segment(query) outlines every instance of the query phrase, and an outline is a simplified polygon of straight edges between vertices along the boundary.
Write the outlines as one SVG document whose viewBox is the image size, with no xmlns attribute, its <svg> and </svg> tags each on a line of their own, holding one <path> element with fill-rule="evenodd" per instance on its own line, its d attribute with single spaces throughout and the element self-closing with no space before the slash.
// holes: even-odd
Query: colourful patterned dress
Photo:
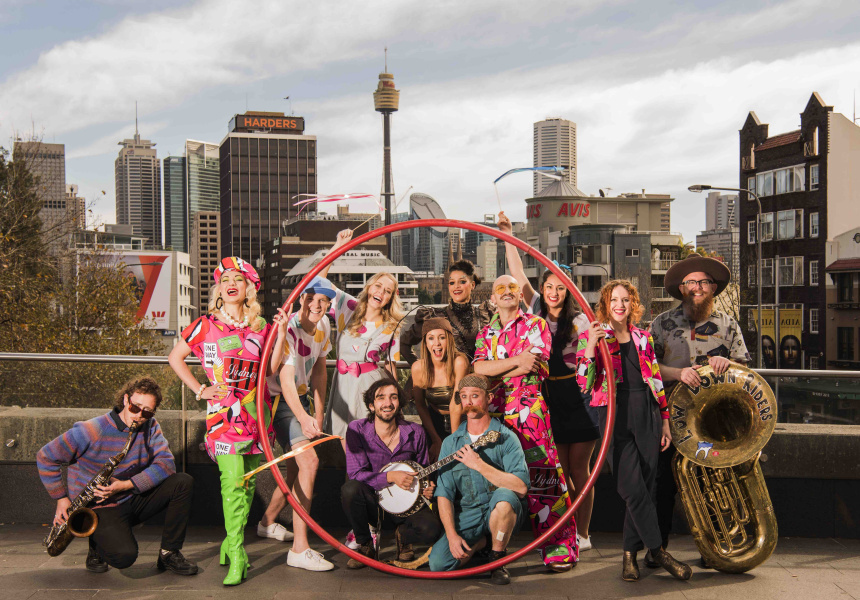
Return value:
<svg viewBox="0 0 860 600">
<path fill-rule="evenodd" d="M 493 416 L 503 417 L 503 421 L 517 436 L 523 448 L 529 469 L 530 481 L 528 504 L 534 536 L 538 536 L 555 524 L 571 505 L 569 495 L 552 434 L 548 410 L 540 386 L 549 373 L 547 361 L 551 351 L 551 337 L 546 321 L 539 317 L 525 314 L 519 309 L 515 318 L 503 326 L 497 312 L 476 339 L 475 363 L 482 360 L 500 360 L 519 355 L 529 346 L 540 359 L 538 372 L 527 376 L 503 377 L 491 393 L 489 410 Z M 558 530 L 540 550 L 545 563 L 578 561 L 575 519 L 571 517 L 569 525 Z"/>
<path fill-rule="evenodd" d="M 218 455 L 233 454 L 259 454 L 263 451 L 258 439 L 259 431 L 257 421 L 256 388 L 260 370 L 260 355 L 272 325 L 266 324 L 260 331 L 254 332 L 248 327 L 239 329 L 218 320 L 212 315 L 204 315 L 195 320 L 182 332 L 182 336 L 195 356 L 200 359 L 211 385 L 226 383 L 230 394 L 222 400 L 208 399 L 205 439 L 206 451 L 214 461 Z M 274 444 L 274 432 L 271 426 L 271 401 L 267 392 L 264 402 L 270 443 Z"/>
<path fill-rule="evenodd" d="M 387 360 L 396 361 L 400 358 L 399 337 L 391 326 L 384 324 L 382 320 L 364 323 L 354 336 L 347 328 L 357 305 L 356 298 L 337 289 L 332 308 L 337 334 L 337 364 L 326 408 L 324 432 L 345 437 L 350 422 L 368 415 L 363 399 L 364 392 L 376 381 L 386 374 L 378 365 L 379 361 Z"/>
</svg>

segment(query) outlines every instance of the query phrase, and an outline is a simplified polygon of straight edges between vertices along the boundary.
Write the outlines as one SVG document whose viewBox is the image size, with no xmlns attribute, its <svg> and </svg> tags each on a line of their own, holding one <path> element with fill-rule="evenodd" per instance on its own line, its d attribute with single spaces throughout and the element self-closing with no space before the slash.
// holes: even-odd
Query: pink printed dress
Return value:
<svg viewBox="0 0 860 600">
<path fill-rule="evenodd" d="M 211 385 L 226 383 L 230 394 L 222 400 L 209 399 L 207 409 L 205 443 L 208 455 L 215 461 L 217 455 L 234 454 L 262 454 L 257 421 L 256 389 L 260 371 L 260 359 L 265 340 L 271 329 L 271 325 L 267 324 L 258 332 L 251 331 L 250 327 L 239 329 L 218 320 L 212 315 L 204 315 L 195 320 L 182 332 L 182 336 L 195 356 L 200 359 Z M 271 401 L 268 394 L 264 397 L 266 418 L 270 443 L 274 444 L 274 432 L 271 426 Z"/>
<path fill-rule="evenodd" d="M 538 316 L 524 314 L 520 309 L 515 318 L 503 327 L 498 313 L 494 314 L 490 322 L 479 334 L 476 343 L 475 363 L 481 360 L 500 360 L 519 355 L 530 345 L 540 360 L 538 372 L 527 376 L 505 377 L 501 379 L 491 393 L 489 410 L 493 416 L 503 417 L 503 421 L 517 436 L 523 448 L 529 469 L 530 483 L 528 504 L 533 531 L 536 538 L 555 524 L 571 505 L 568 491 L 553 438 L 547 406 L 541 392 L 541 384 L 549 373 L 547 363 L 551 350 L 551 336 L 546 321 Z M 545 564 L 556 562 L 573 563 L 578 561 L 575 520 L 571 517 L 569 524 L 559 529 L 540 550 Z"/>
</svg>

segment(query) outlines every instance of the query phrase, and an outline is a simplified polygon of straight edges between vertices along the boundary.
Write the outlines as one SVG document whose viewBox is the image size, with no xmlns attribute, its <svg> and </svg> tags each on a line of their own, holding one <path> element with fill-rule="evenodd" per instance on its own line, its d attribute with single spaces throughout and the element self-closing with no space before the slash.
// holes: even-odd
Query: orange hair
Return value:
<svg viewBox="0 0 860 600">
<path fill-rule="evenodd" d="M 615 279 L 605 284 L 601 289 L 595 312 L 596 317 L 599 322 L 605 323 L 610 321 L 609 314 L 609 308 L 612 291 L 619 286 L 623 287 L 628 293 L 630 298 L 631 309 L 627 319 L 627 325 L 634 323 L 638 323 L 644 313 L 644 308 L 641 303 L 637 288 L 628 280 L 624 279 Z"/>
</svg>

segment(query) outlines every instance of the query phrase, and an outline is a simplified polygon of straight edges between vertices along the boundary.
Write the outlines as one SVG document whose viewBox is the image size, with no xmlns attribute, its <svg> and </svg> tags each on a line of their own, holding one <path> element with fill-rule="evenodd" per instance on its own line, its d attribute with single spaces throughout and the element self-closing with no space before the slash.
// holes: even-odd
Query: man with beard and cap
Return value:
<svg viewBox="0 0 860 600">
<path fill-rule="evenodd" d="M 679 306 L 661 314 L 652 322 L 651 329 L 656 355 L 668 398 L 677 383 L 682 382 L 692 387 L 699 386 L 701 379 L 695 367 L 709 365 L 717 375 L 724 373 L 732 363 L 747 364 L 751 359 L 737 321 L 731 316 L 714 309 L 714 300 L 729 284 L 731 276 L 729 268 L 723 262 L 694 253 L 670 267 L 665 276 L 664 285 L 668 293 L 682 302 Z M 674 447 L 660 455 L 657 478 L 657 511 L 664 549 L 668 543 L 677 488 L 672 471 L 672 462 L 676 453 Z M 659 566 L 646 554 L 645 564 L 650 567 Z"/>
<path fill-rule="evenodd" d="M 359 546 L 358 552 L 368 557 L 376 557 L 376 542 L 373 538 L 370 523 L 377 524 L 379 520 L 379 502 L 377 492 L 394 484 L 407 491 L 412 487 L 417 473 L 408 471 L 380 472 L 388 463 L 412 461 L 424 466 L 428 464 L 429 445 L 423 427 L 402 417 L 403 390 L 394 379 L 386 377 L 373 383 L 362 396 L 368 411 L 367 418 L 354 420 L 349 424 L 346 435 L 346 462 L 348 479 L 341 489 L 342 504 Z M 391 520 L 395 526 L 396 562 L 410 562 L 414 557 L 412 544 L 419 543 L 431 545 L 441 536 L 442 526 L 437 515 L 426 505 L 406 518 L 385 513 L 384 518 Z M 351 557 L 346 566 L 350 569 L 364 568 L 365 564 Z M 436 485 L 431 482 L 424 492 L 424 497 L 431 500 Z"/>
</svg>

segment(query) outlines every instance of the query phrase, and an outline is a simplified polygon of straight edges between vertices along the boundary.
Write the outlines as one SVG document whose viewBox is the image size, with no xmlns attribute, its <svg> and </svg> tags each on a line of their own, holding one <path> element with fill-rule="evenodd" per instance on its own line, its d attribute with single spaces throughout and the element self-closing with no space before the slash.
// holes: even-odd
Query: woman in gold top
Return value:
<svg viewBox="0 0 860 600">
<path fill-rule="evenodd" d="M 459 426 L 461 414 L 461 408 L 454 392 L 460 379 L 468 373 L 470 365 L 465 355 L 456 349 L 454 334 L 450 324 L 446 319 L 436 317 L 425 320 L 422 325 L 421 358 L 412 364 L 411 373 L 413 384 L 412 392 L 418 414 L 431 441 L 430 450 L 430 461 L 436 461 L 443 439 Z"/>
</svg>

